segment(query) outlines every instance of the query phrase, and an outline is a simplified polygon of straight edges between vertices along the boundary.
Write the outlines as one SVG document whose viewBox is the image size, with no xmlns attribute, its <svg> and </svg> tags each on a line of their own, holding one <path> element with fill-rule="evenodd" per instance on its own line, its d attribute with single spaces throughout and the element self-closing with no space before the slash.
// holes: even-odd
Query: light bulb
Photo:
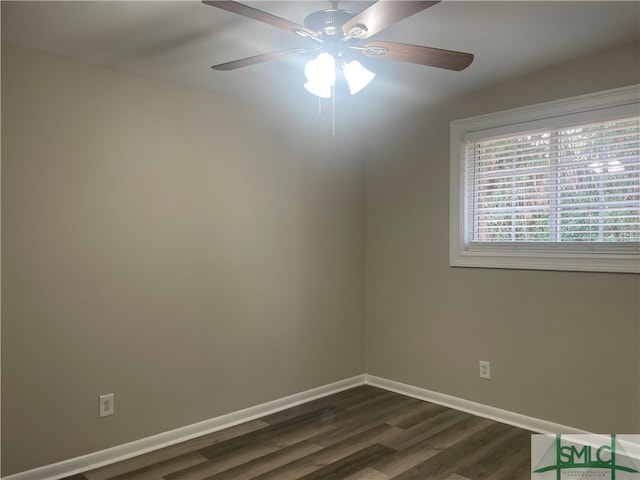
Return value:
<svg viewBox="0 0 640 480">
<path fill-rule="evenodd" d="M 335 67 L 336 63 L 334 57 L 327 53 L 322 53 L 305 65 L 305 75 L 308 81 L 304 85 L 307 90 L 313 94 L 325 98 L 330 98 L 332 88 L 335 83 L 336 74 Z"/>
<path fill-rule="evenodd" d="M 352 61 L 343 65 L 343 72 L 349 86 L 351 96 L 357 93 L 369 84 L 375 76 L 375 74 L 367 69 L 358 61 Z"/>
</svg>

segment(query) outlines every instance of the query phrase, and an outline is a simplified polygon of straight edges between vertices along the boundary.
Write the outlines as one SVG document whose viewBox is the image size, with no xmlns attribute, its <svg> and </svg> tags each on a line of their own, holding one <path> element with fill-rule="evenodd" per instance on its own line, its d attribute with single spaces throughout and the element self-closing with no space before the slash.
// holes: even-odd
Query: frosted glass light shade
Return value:
<svg viewBox="0 0 640 480">
<path fill-rule="evenodd" d="M 343 72 L 349 87 L 351 95 L 353 95 L 357 93 L 369 84 L 375 76 L 375 74 L 364 67 L 357 61 L 352 61 L 345 64 L 343 68 Z"/>
<path fill-rule="evenodd" d="M 304 85 L 305 89 L 314 95 L 323 98 L 331 98 L 332 94 L 332 85 L 330 84 L 307 81 Z"/>
<path fill-rule="evenodd" d="M 336 63 L 334 57 L 327 53 L 322 53 L 305 65 L 305 74 L 307 81 L 304 86 L 311 93 L 317 96 L 325 98 L 330 98 L 333 85 L 335 84 L 336 74 Z"/>
</svg>

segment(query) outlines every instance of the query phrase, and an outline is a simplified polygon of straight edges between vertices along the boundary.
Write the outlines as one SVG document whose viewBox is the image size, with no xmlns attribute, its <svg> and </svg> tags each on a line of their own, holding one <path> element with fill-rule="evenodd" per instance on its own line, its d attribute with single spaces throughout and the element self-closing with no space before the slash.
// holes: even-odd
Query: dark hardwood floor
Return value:
<svg viewBox="0 0 640 480">
<path fill-rule="evenodd" d="M 530 480 L 530 432 L 458 411 L 369 386 L 361 386 L 255 420 L 132 459 L 71 477 L 65 480 L 389 480 Z"/>
</svg>

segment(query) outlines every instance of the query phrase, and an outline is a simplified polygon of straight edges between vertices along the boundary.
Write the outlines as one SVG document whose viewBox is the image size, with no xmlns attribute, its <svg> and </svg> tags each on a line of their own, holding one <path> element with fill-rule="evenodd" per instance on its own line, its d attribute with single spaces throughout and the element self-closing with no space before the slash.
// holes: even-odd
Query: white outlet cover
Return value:
<svg viewBox="0 0 640 480">
<path fill-rule="evenodd" d="M 490 364 L 490 362 L 486 361 L 481 361 L 479 362 L 480 372 L 480 378 L 487 379 L 491 379 Z"/>
<path fill-rule="evenodd" d="M 113 415 L 115 411 L 114 408 L 114 393 L 109 393 L 111 394 L 107 394 L 99 396 L 99 417 L 104 417 L 108 416 Z"/>
</svg>

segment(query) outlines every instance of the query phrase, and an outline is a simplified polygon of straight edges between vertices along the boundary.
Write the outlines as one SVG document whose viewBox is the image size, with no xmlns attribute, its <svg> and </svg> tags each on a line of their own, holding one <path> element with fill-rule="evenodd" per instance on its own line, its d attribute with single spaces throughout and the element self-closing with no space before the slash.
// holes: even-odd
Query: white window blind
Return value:
<svg viewBox="0 0 640 480">
<path fill-rule="evenodd" d="M 451 266 L 640 273 L 640 86 L 635 85 L 451 122 L 450 262 Z"/>
<path fill-rule="evenodd" d="M 640 242 L 640 116 L 613 119 L 488 138 L 466 143 L 465 150 L 467 197 L 467 234 L 469 243 L 496 242 Z"/>
</svg>

